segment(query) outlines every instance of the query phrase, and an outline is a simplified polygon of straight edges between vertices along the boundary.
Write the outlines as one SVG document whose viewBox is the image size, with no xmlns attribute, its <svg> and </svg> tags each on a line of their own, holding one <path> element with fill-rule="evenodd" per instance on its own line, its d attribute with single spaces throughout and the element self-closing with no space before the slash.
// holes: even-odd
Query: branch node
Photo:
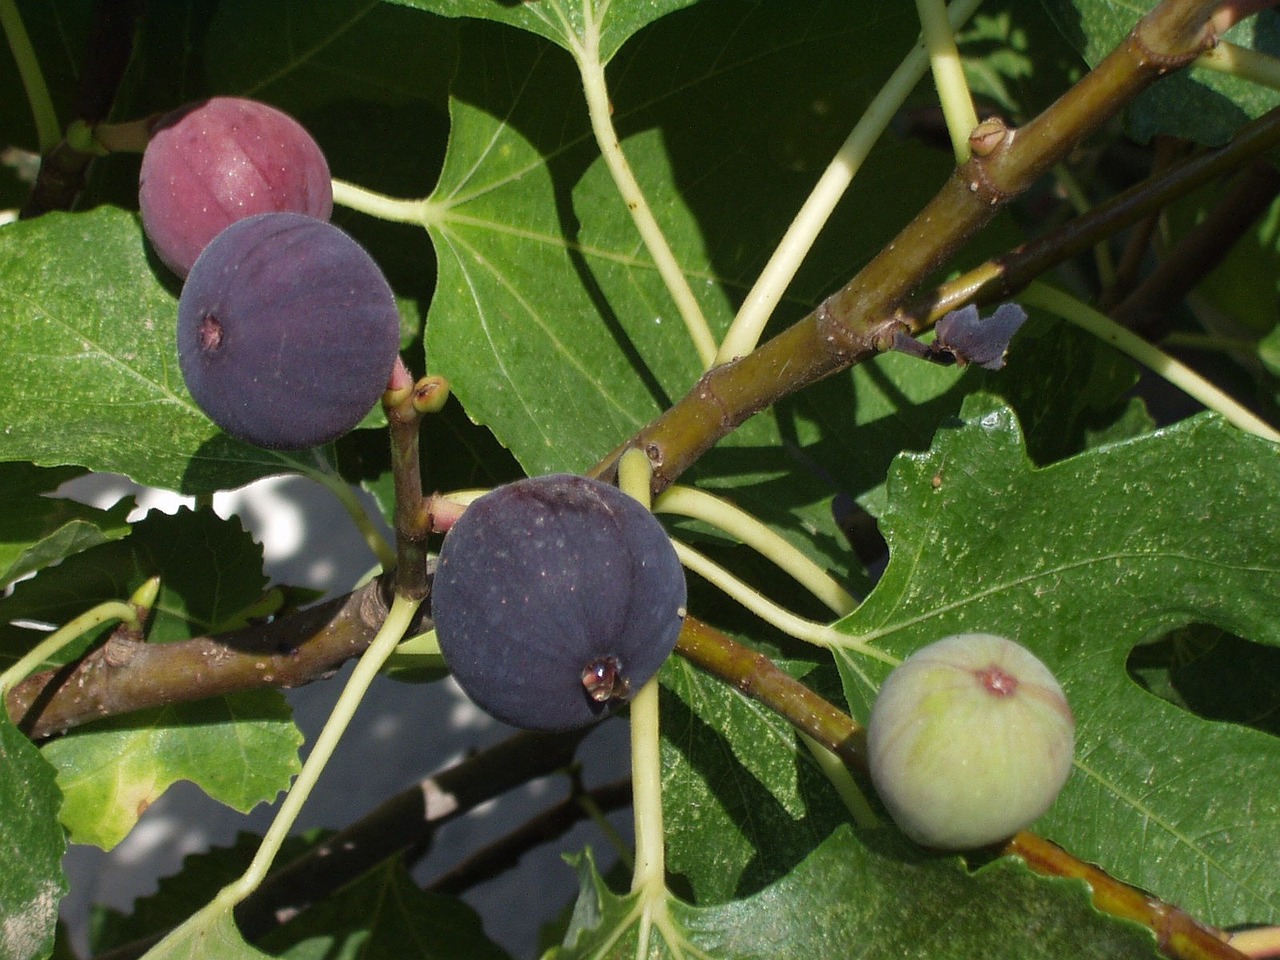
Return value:
<svg viewBox="0 0 1280 960">
<path fill-rule="evenodd" d="M 1013 138 L 1013 132 L 1007 125 L 1001 117 L 990 117 L 979 124 L 969 136 L 968 141 L 972 156 L 977 159 L 984 159 L 992 155 L 998 149 L 1011 143 Z"/>
</svg>

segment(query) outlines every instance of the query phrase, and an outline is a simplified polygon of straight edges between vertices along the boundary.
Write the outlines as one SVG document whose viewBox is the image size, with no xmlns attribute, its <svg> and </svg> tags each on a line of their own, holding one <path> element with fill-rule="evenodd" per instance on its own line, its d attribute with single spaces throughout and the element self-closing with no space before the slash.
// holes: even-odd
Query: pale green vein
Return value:
<svg viewBox="0 0 1280 960">
<path fill-rule="evenodd" d="M 254 96 L 313 59 L 353 28 L 370 13 L 381 6 L 380 0 L 374 0 L 367 6 L 314 45 L 291 60 L 274 73 L 267 76 L 244 92 L 245 96 Z"/>
<path fill-rule="evenodd" d="M 1240 888 L 1251 898 L 1268 910 L 1272 907 L 1271 903 L 1237 879 L 1227 865 L 1212 857 L 1209 852 L 1188 835 L 1160 816 L 1136 797 L 1130 795 L 1091 767 L 1078 756 L 1072 764 L 1105 792 L 1123 802 L 1132 810 L 1145 818 L 1147 823 L 1155 825 L 1178 844 L 1187 848 L 1207 867 L 1211 867 Z"/>
<path fill-rule="evenodd" d="M 885 625 L 886 621 L 873 630 L 857 634 L 855 639 L 870 643 L 881 637 L 934 619 L 973 603 L 1065 573 L 1080 570 L 1100 563 L 1141 560 L 1181 561 L 1191 565 L 1239 572 L 1280 574 L 1280 568 L 1227 563 L 1208 558 L 1173 552 L 1118 552 L 1076 560 L 1017 577 L 951 602 L 935 606 L 926 614 Z"/>
<path fill-rule="evenodd" d="M 472 280 L 467 260 L 458 256 L 456 251 L 458 246 L 472 255 L 472 260 L 488 268 L 489 276 L 513 297 L 569 366 L 594 387 L 596 393 L 621 415 L 623 422 L 638 427 L 642 422 L 628 404 L 602 388 L 598 374 L 594 372 L 569 350 L 565 344 L 543 318 L 539 310 L 521 294 L 518 287 L 490 260 L 455 233 L 446 235 L 451 241 L 450 248 L 468 281 L 474 302 L 489 344 L 498 363 L 502 366 L 501 352 L 489 332 L 492 323 L 486 317 L 482 307 L 483 300 Z M 514 387 L 519 383 L 502 367 L 505 378 Z M 526 411 L 532 419 L 537 420 L 526 406 Z M 549 436 L 544 433 L 544 438 L 549 441 Z"/>
</svg>

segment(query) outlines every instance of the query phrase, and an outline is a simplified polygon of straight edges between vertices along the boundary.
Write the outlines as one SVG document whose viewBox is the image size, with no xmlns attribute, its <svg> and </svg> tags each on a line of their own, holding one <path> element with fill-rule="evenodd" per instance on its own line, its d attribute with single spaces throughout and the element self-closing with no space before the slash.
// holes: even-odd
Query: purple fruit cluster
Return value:
<svg viewBox="0 0 1280 960">
<path fill-rule="evenodd" d="M 673 650 L 685 616 L 686 582 L 676 553 L 661 524 L 643 506 L 614 486 L 575 475 L 553 475 L 523 480 L 500 487 L 471 504 L 445 537 L 433 585 L 432 612 L 441 651 L 459 685 L 478 705 L 500 720 L 527 729 L 564 730 L 592 724 L 622 705 L 654 675 Z"/>
<path fill-rule="evenodd" d="M 297 122 L 274 108 L 248 100 L 215 97 L 167 115 L 156 125 L 142 162 L 139 193 L 143 227 L 161 259 L 185 280 L 179 303 L 178 346 L 180 369 L 193 399 L 218 426 L 237 439 L 265 448 L 295 450 L 330 442 L 355 427 L 385 391 L 399 348 L 399 317 L 392 291 L 376 263 L 357 242 L 327 221 L 332 209 L 331 179 L 322 150 Z"/>
</svg>

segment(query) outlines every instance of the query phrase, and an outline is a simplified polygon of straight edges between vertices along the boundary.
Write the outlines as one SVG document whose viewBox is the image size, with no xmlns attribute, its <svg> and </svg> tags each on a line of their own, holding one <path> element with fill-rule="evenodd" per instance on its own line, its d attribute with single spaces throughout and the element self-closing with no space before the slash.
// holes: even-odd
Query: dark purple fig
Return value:
<svg viewBox="0 0 1280 960">
<path fill-rule="evenodd" d="M 269 449 L 300 449 L 331 441 L 356 426 L 380 398 L 387 385 L 399 346 L 399 317 L 392 292 L 376 263 L 356 241 L 328 222 L 293 213 L 267 213 L 236 222 L 217 236 L 196 260 L 179 300 L 178 347 L 180 368 L 193 399 L 216 424 L 233 437 Z"/>
<path fill-rule="evenodd" d="M 184 278 L 205 246 L 229 224 L 259 213 L 289 211 L 328 220 L 332 210 L 332 188 L 329 168 L 320 147 L 301 125 L 287 114 L 265 104 L 241 98 L 215 97 L 176 110 L 157 121 L 143 157 L 139 181 L 139 200 L 143 227 L 162 261 Z"/>
<path fill-rule="evenodd" d="M 447 534 L 441 550 L 432 593 L 432 612 L 442 653 L 460 687 L 482 708 L 504 722 L 529 729 L 565 730 L 593 723 L 624 703 L 653 676 L 672 651 L 685 616 L 686 586 L 682 569 L 663 527 L 642 505 L 613 486 L 575 475 L 554 475 L 522 480 L 496 489 L 470 505 Z"/>
</svg>

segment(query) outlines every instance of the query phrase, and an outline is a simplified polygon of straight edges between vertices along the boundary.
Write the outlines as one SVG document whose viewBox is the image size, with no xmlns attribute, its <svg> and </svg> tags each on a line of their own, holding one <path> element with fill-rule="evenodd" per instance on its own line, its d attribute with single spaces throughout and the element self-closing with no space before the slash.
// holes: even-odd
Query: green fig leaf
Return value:
<svg viewBox="0 0 1280 960">
<path fill-rule="evenodd" d="M 4 715 L 0 715 L 0 805 L 5 817 L 4 839 L 0 844 L 0 957 L 21 960 L 48 956 L 53 944 L 60 902 L 68 887 L 61 865 L 67 841 L 57 818 L 61 800 L 53 769 L 27 737 Z"/>
<path fill-rule="evenodd" d="M 853 955 L 864 958 L 1016 956 L 1030 958 L 1154 958 L 1160 956 L 1150 930 L 1096 913 L 1083 883 L 1036 876 L 1017 860 L 1004 859 L 970 875 L 957 860 L 937 858 L 912 848 L 885 829 L 857 835 L 844 826 L 827 838 L 786 877 L 751 897 L 713 906 L 693 907 L 667 894 L 637 892 L 622 896 L 612 893 L 599 877 L 589 855 L 579 860 L 581 892 L 565 946 L 548 954 L 554 960 L 577 958 L 716 958 L 720 960 L 775 960 L 779 958 L 842 960 Z"/>
<path fill-rule="evenodd" d="M 1077 718 L 1076 768 L 1055 805 L 1034 828 L 1115 875 L 1222 927 L 1277 913 L 1280 873 L 1255 855 L 1280 843 L 1280 774 L 1277 739 L 1254 729 L 1203 718 L 1149 694 L 1126 668 L 1132 649 L 1192 622 L 1208 623 L 1258 644 L 1280 645 L 1280 507 L 1272 493 L 1280 482 L 1278 448 L 1206 414 L 1136 439 L 1106 445 L 1038 470 L 1028 461 L 1016 416 L 992 398 L 976 395 L 966 403 L 961 420 L 940 430 L 931 451 L 900 457 L 891 471 L 882 526 L 891 548 L 891 560 L 876 590 L 839 629 L 899 657 L 948 634 L 975 631 L 1003 634 L 1027 646 L 1057 674 Z M 854 714 L 864 719 L 886 666 L 841 648 L 836 655 Z M 1213 803 L 1185 788 L 1185 778 L 1213 773 Z"/>
</svg>

